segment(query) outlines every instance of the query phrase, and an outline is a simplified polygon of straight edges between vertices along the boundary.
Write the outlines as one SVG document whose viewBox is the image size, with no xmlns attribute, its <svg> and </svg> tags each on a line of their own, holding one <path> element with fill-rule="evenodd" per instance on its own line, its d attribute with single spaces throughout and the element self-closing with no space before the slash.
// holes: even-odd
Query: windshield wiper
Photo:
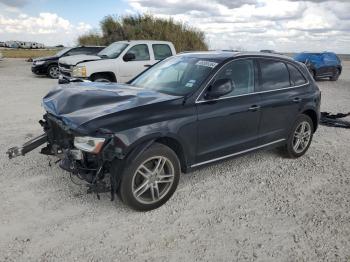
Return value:
<svg viewBox="0 0 350 262">
<path fill-rule="evenodd" d="M 104 58 L 108 58 L 108 56 L 106 55 L 99 55 L 99 57 Z"/>
</svg>

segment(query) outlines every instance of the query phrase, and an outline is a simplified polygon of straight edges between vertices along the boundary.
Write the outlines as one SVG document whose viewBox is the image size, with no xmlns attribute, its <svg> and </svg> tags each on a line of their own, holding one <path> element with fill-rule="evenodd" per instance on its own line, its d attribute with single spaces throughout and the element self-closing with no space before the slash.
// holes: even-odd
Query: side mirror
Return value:
<svg viewBox="0 0 350 262">
<path fill-rule="evenodd" d="M 136 59 L 136 57 L 134 53 L 127 53 L 123 56 L 123 60 L 126 62 L 131 61 Z"/>
<path fill-rule="evenodd" d="M 231 79 L 218 79 L 220 80 L 216 80 L 211 86 L 205 96 L 206 99 L 213 99 L 218 98 L 222 96 L 226 95 L 232 92 L 234 88 L 233 83 Z"/>
</svg>

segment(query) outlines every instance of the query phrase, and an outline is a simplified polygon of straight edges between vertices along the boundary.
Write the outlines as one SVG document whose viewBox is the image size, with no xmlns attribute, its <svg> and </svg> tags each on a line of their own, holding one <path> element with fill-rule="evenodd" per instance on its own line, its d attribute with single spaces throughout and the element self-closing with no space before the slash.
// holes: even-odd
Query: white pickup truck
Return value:
<svg viewBox="0 0 350 262">
<path fill-rule="evenodd" d="M 97 54 L 96 56 L 88 55 L 78 55 L 66 57 L 59 59 L 60 80 L 61 84 L 68 80 L 75 79 L 79 79 L 104 82 L 119 82 L 123 83 L 128 81 L 143 71 L 157 62 L 168 57 L 176 54 L 175 48 L 171 42 L 161 41 L 138 40 L 136 41 L 121 41 L 115 42 L 108 46 Z"/>
</svg>

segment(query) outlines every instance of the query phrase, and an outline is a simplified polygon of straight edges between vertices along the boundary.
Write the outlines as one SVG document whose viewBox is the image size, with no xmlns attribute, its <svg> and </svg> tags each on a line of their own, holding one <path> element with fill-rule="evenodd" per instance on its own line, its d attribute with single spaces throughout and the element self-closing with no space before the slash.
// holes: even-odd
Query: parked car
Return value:
<svg viewBox="0 0 350 262">
<path fill-rule="evenodd" d="M 113 43 L 100 52 L 95 56 L 82 55 L 62 58 L 59 60 L 60 72 L 62 75 L 61 83 L 63 83 L 71 78 L 87 79 L 92 81 L 113 82 L 126 82 L 157 62 L 168 57 L 176 54 L 175 48 L 171 42 L 159 41 L 140 40 L 138 41 L 121 41 Z"/>
<path fill-rule="evenodd" d="M 295 60 L 306 64 L 309 69 L 315 80 L 322 78 L 328 78 L 332 81 L 337 81 L 342 71 L 342 67 L 340 58 L 336 54 L 332 52 L 312 53 L 305 52 L 295 55 L 294 58 Z"/>
<path fill-rule="evenodd" d="M 59 51 L 59 52 L 52 56 L 48 57 L 42 57 L 35 59 L 33 59 L 33 63 L 31 69 L 34 74 L 41 75 L 47 75 L 52 78 L 58 78 L 59 74 L 58 61 L 61 57 L 65 57 L 75 55 L 81 54 L 94 55 L 101 51 L 104 47 L 98 46 L 78 46 L 80 47 L 66 48 Z"/>
<path fill-rule="evenodd" d="M 281 147 L 286 155 L 292 158 L 300 157 L 307 151 L 318 125 L 320 113 L 320 92 L 307 69 L 304 65 L 284 56 L 260 53 L 197 52 L 182 54 L 167 58 L 142 73 L 127 84 L 99 83 L 71 83 L 67 85 L 59 85 L 43 98 L 43 105 L 46 113 L 41 123 L 46 133 L 20 147 L 15 147 L 8 150 L 9 158 L 22 155 L 42 144 L 47 143 L 46 147 L 41 150 L 42 154 L 56 155 L 61 158 L 60 167 L 74 175 L 88 182 L 91 189 L 98 192 L 105 191 L 106 179 L 110 179 L 112 198 L 116 192 L 127 205 L 138 210 L 151 210 L 164 204 L 174 193 L 178 184 L 181 171 L 187 172 L 204 165 L 264 148 Z"/>
</svg>

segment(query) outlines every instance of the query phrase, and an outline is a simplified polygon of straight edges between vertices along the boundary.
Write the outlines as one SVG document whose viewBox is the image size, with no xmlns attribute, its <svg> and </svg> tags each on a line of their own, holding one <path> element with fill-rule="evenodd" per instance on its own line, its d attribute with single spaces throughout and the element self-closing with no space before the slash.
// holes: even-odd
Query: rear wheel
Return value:
<svg viewBox="0 0 350 262">
<path fill-rule="evenodd" d="M 59 69 L 57 65 L 52 65 L 48 67 L 48 76 L 54 79 L 57 79 L 59 76 Z"/>
<path fill-rule="evenodd" d="M 125 168 L 123 172 L 119 190 L 119 195 L 122 201 L 134 209 L 142 211 L 148 211 L 159 207 L 169 200 L 175 191 L 179 182 L 180 172 L 180 164 L 176 154 L 171 149 L 164 145 L 155 143 L 135 159 L 134 159 L 130 165 Z"/>
<path fill-rule="evenodd" d="M 340 75 L 340 70 L 338 69 L 337 68 L 333 76 L 331 77 L 330 78 L 331 81 L 337 81 Z"/>
<path fill-rule="evenodd" d="M 283 151 L 288 157 L 292 158 L 296 158 L 301 156 L 305 154 L 308 149 L 310 145 L 312 140 L 314 127 L 313 128 L 313 123 L 310 117 L 306 115 L 300 115 L 294 125 L 287 141 L 287 144 L 283 147 Z"/>
</svg>

